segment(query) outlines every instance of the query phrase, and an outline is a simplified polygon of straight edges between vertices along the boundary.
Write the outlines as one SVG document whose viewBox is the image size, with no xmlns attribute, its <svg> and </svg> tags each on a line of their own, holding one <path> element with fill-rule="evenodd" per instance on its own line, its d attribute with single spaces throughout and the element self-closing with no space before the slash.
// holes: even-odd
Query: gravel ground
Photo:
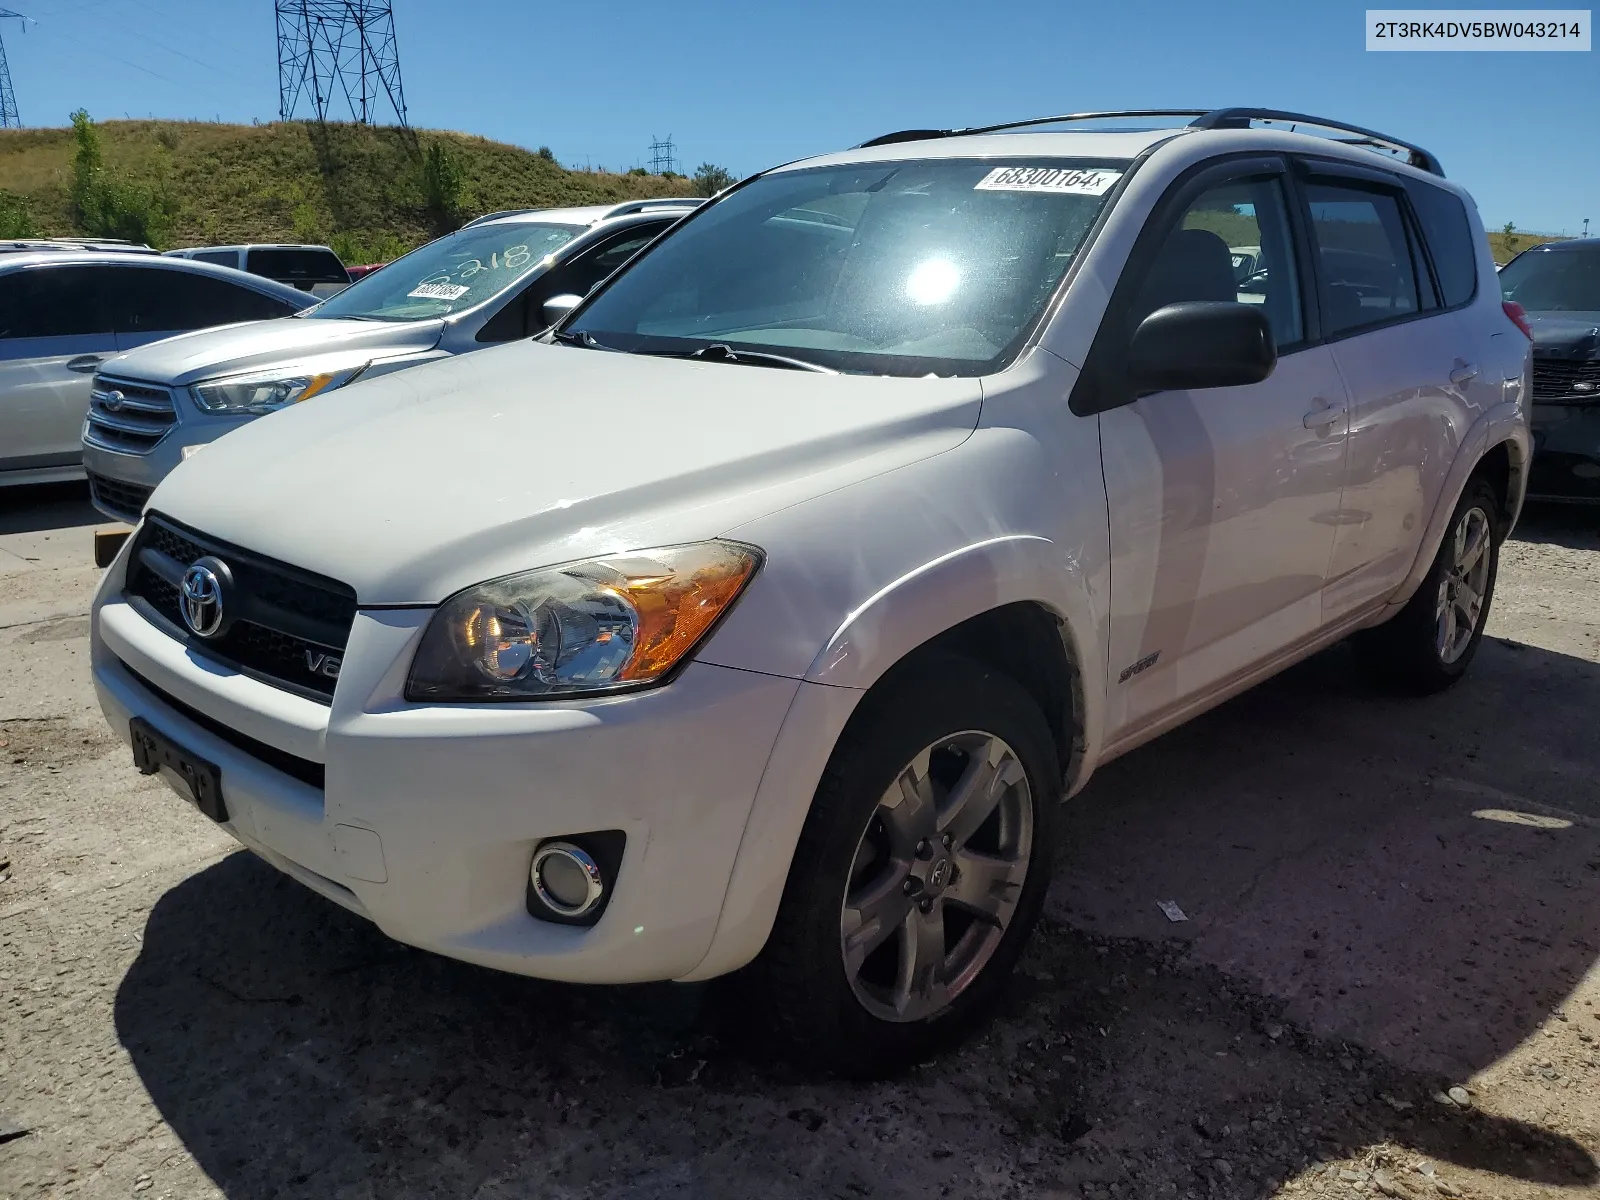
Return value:
<svg viewBox="0 0 1600 1200">
<path fill-rule="evenodd" d="M 90 513 L 73 488 L 6 496 L 0 509 L 0 863 L 0 1195 L 196 1197 L 953 1197 L 1562 1196 L 1600 1193 L 1600 741 L 1600 513 L 1533 513 L 1505 552 L 1490 637 L 1465 685 L 1427 702 L 1373 696 L 1335 649 L 1104 770 L 1071 810 L 1063 876 L 1005 1009 L 979 1039 L 891 1084 L 832 1083 L 770 1060 L 752 1014 L 729 1011 L 714 987 L 579 989 L 497 975 L 400 947 L 236 848 L 165 787 L 139 776 L 101 722 L 86 677 Z M 1159 901 L 1175 901 L 1190 919 L 1170 923 Z"/>
</svg>

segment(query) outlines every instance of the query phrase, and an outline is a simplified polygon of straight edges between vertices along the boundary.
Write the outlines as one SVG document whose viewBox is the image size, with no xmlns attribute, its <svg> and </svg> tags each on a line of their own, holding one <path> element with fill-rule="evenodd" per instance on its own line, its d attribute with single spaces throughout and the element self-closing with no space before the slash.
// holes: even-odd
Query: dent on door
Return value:
<svg viewBox="0 0 1600 1200">
<path fill-rule="evenodd" d="M 1349 469 L 1325 601 L 1329 620 L 1350 615 L 1387 597 L 1405 578 L 1415 560 L 1424 532 L 1471 421 L 1468 392 L 1481 376 L 1483 364 L 1475 359 L 1454 314 L 1439 314 L 1348 338 L 1335 344 L 1333 352 L 1351 393 Z"/>
</svg>

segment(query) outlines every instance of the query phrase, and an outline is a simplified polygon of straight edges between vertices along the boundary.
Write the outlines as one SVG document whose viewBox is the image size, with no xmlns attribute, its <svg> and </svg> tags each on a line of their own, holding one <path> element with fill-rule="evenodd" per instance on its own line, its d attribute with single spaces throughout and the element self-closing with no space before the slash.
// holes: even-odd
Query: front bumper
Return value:
<svg viewBox="0 0 1600 1200">
<path fill-rule="evenodd" d="M 1600 504 L 1600 402 L 1585 404 L 1536 404 L 1532 406 L 1531 423 L 1534 446 L 1528 486 L 1528 500 Z"/>
<path fill-rule="evenodd" d="M 93 614 L 93 679 L 106 719 L 125 740 L 135 715 L 220 768 L 231 834 L 266 860 L 405 943 L 490 967 L 560 981 L 614 983 L 679 978 L 707 958 L 766 761 L 800 682 L 695 662 L 667 687 L 596 701 L 473 706 L 409 705 L 401 694 L 410 659 L 431 609 L 364 611 L 356 616 L 332 708 L 224 670 L 197 657 L 121 600 L 121 561 L 109 570 Z M 619 829 L 628 839 L 609 903 L 596 926 L 581 928 L 541 922 L 524 907 L 527 871 L 535 846 L 545 838 Z"/>
</svg>

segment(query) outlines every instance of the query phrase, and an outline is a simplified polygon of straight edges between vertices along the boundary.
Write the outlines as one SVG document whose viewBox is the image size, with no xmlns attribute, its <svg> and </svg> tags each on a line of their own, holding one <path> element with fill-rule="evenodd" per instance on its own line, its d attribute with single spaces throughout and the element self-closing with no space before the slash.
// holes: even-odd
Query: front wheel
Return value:
<svg viewBox="0 0 1600 1200">
<path fill-rule="evenodd" d="M 1461 678 L 1477 651 L 1488 619 L 1497 575 L 1499 547 L 1504 535 L 1497 493 L 1485 479 L 1471 479 L 1455 510 L 1430 572 L 1408 603 L 1387 623 L 1359 634 L 1354 645 L 1364 668 L 1382 683 L 1415 694 L 1429 694 L 1443 690 Z"/>
<path fill-rule="evenodd" d="M 918 1061 L 982 1014 L 1003 986 L 1039 913 L 1050 874 L 1053 825 L 1061 788 L 1052 735 L 1037 705 L 1015 680 L 963 658 L 932 655 L 874 689 L 835 750 L 802 833 L 772 937 L 750 974 L 788 1048 L 849 1077 L 877 1077 Z"/>
</svg>

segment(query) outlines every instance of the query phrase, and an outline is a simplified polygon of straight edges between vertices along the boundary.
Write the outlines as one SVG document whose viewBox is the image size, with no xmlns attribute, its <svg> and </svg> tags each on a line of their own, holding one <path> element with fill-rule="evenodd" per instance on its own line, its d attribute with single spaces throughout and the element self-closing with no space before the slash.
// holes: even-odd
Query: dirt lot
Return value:
<svg viewBox="0 0 1600 1200">
<path fill-rule="evenodd" d="M 0 1194 L 174 1197 L 950 1197 L 1559 1196 L 1600 1193 L 1600 737 L 1600 514 L 1534 514 L 1505 553 L 1491 637 L 1464 687 L 1423 703 L 1371 695 L 1336 649 L 1105 770 L 1072 808 L 1064 873 L 1007 1009 L 980 1040 L 891 1084 L 838 1085 L 772 1062 L 762 1049 L 758 1014 L 728 1012 L 715 988 L 577 989 L 504 977 L 402 948 L 240 851 L 162 785 L 140 777 L 101 723 L 86 676 L 90 513 L 71 489 L 0 499 L 0 765 L 0 987 Z M 1171 924 L 1156 901 L 1175 900 L 1191 919 Z"/>
</svg>

